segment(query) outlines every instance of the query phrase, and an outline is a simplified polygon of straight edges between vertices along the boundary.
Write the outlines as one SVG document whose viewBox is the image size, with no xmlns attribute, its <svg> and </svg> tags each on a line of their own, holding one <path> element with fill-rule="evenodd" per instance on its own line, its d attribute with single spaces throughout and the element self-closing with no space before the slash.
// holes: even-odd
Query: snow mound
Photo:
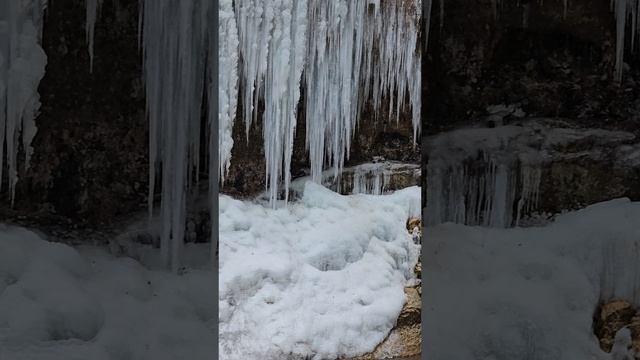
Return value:
<svg viewBox="0 0 640 360">
<path fill-rule="evenodd" d="M 0 226 L 0 359 L 25 360 L 144 359 L 209 359 L 214 349 L 214 334 L 215 308 L 212 303 L 214 290 L 211 280 L 215 273 L 205 270 L 191 269 L 181 276 L 161 271 L 151 271 L 130 258 L 115 258 L 102 249 L 93 247 L 75 249 L 65 245 L 47 242 L 34 233 L 24 229 Z"/>
<path fill-rule="evenodd" d="M 640 202 L 632 202 L 627 199 L 617 199 L 558 216 L 555 222 L 543 227 L 505 229 L 473 227 L 449 223 L 426 229 L 424 247 L 424 278 L 429 280 L 424 283 L 426 321 L 423 326 L 426 341 L 423 347 L 425 353 L 431 360 L 518 359 L 568 360 L 573 359 L 610 359 L 610 355 L 601 350 L 591 328 L 593 314 L 599 299 L 623 298 L 638 304 L 640 300 L 640 275 L 640 231 L 636 225 L 640 215 Z"/>
<path fill-rule="evenodd" d="M 275 210 L 263 205 L 235 200 L 227 196 L 220 196 L 220 298 L 220 359 L 280 359 L 287 356 L 323 359 L 357 355 L 371 350 L 384 339 L 393 326 L 405 301 L 403 286 L 414 277 L 412 270 L 419 254 L 419 246 L 414 245 L 405 228 L 407 218 L 419 208 L 420 187 L 411 187 L 389 195 L 340 195 L 312 182 L 307 182 L 301 200 Z"/>
</svg>

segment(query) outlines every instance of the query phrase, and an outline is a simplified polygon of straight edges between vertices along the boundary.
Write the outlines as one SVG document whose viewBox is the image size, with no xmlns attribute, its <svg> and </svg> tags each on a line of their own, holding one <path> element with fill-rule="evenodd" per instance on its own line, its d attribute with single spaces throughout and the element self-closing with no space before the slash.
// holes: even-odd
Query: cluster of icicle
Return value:
<svg viewBox="0 0 640 360">
<path fill-rule="evenodd" d="M 390 182 L 391 176 L 391 171 L 379 167 L 369 170 L 364 170 L 357 167 L 353 174 L 353 181 L 352 194 L 366 194 L 379 195 L 383 194 Z"/>
<path fill-rule="evenodd" d="M 41 46 L 43 16 L 47 1 L 39 0 L 0 0 L 0 192 L 3 187 L 4 148 L 6 144 L 6 158 L 8 173 L 9 190 L 12 205 L 15 199 L 15 188 L 18 178 L 17 167 L 19 150 L 23 150 L 25 167 L 28 167 L 32 153 L 31 142 L 37 130 L 35 122 L 40 106 L 38 87 L 40 81 L 44 76 L 47 57 Z"/>
<path fill-rule="evenodd" d="M 415 139 L 418 135 L 420 124 L 420 52 L 417 48 L 418 24 L 420 13 L 420 0 L 406 1 L 354 0 L 235 0 L 233 8 L 229 0 L 220 1 L 220 32 L 230 36 L 220 43 L 220 73 L 239 72 L 239 81 L 231 74 L 221 75 L 225 86 L 220 85 L 220 140 L 221 180 L 229 165 L 232 144 L 231 130 L 235 116 L 236 97 L 241 88 L 242 116 L 247 134 L 258 115 L 259 104 L 264 104 L 262 119 L 266 166 L 267 186 L 273 207 L 283 184 L 287 201 L 290 178 L 290 167 L 301 87 L 305 91 L 306 146 L 309 153 L 312 180 L 321 182 L 322 171 L 325 166 L 332 166 L 336 175 L 340 173 L 348 156 L 352 138 L 365 100 L 372 99 L 376 113 L 384 107 L 397 120 L 403 107 L 411 104 Z M 238 41 L 236 45 L 234 25 L 237 26 Z"/>
<path fill-rule="evenodd" d="M 535 164 L 520 160 L 511 161 L 491 158 L 484 151 L 479 165 L 476 159 L 469 163 L 457 161 L 449 162 L 444 159 L 428 163 L 427 172 L 427 202 L 426 217 L 428 225 L 435 225 L 447 222 L 505 228 L 518 225 L 525 215 L 530 215 L 538 206 L 541 175 L 541 167 Z"/>
<path fill-rule="evenodd" d="M 216 9 L 206 0 L 183 1 L 179 0 L 141 0 L 141 30 L 146 96 L 146 109 L 149 125 L 150 170 L 149 175 L 149 209 L 151 217 L 157 175 L 161 175 L 161 195 L 160 216 L 162 220 L 161 241 L 161 252 L 165 265 L 176 270 L 179 266 L 183 244 L 187 195 L 192 184 L 199 178 L 202 110 L 206 86 L 208 94 L 212 92 L 212 77 L 206 75 L 210 66 L 206 61 L 212 61 L 214 43 L 212 27 Z M 213 103 L 209 98 L 209 127 L 211 134 Z M 213 172 L 218 169 L 208 169 Z"/>
</svg>

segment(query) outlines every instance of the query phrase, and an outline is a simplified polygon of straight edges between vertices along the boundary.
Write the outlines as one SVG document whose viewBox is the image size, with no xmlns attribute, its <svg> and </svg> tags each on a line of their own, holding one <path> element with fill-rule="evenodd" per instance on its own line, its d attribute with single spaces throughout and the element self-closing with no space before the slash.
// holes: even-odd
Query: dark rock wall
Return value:
<svg viewBox="0 0 640 360">
<path fill-rule="evenodd" d="M 33 216 L 73 218 L 77 223 L 100 224 L 136 209 L 147 200 L 147 122 L 144 115 L 144 91 L 141 80 L 141 59 L 138 47 L 138 1 L 114 0 L 105 1 L 95 29 L 94 62 L 93 74 L 89 70 L 89 57 L 85 34 L 85 0 L 71 0 L 63 2 L 50 2 L 44 22 L 43 47 L 48 57 L 45 77 L 39 85 L 42 107 L 36 122 L 38 130 L 33 142 L 34 152 L 29 171 L 21 170 L 13 213 L 21 213 Z M 0 210 L 8 211 L 6 194 L 1 195 Z"/>
<path fill-rule="evenodd" d="M 434 0 L 433 4 L 428 48 L 423 69 L 424 136 L 428 136 L 459 127 L 476 126 L 490 126 L 487 105 L 514 104 L 522 109 L 526 116 L 560 118 L 572 127 L 623 130 L 640 135 L 640 87 L 636 85 L 640 78 L 640 53 L 630 51 L 630 25 L 627 30 L 624 73 L 622 83 L 614 81 L 616 23 L 608 0 L 570 0 L 565 16 L 563 0 L 502 0 L 495 11 L 491 0 Z M 576 208 L 615 197 L 627 196 L 636 200 L 640 198 L 640 188 L 637 183 L 637 173 L 615 165 L 615 157 L 607 161 L 596 162 L 586 159 L 576 159 L 573 163 L 553 162 L 543 169 L 542 199 L 541 210 L 555 212 L 569 208 Z M 426 183 L 423 175 L 423 206 L 426 206 Z M 507 116 L 503 120 L 506 125 L 517 118 Z M 426 163 L 429 156 L 427 150 L 422 157 Z"/>
<path fill-rule="evenodd" d="M 434 0 L 426 67 L 424 73 L 427 94 L 423 106 L 426 110 L 425 134 L 430 134 L 476 121 L 486 115 L 486 106 L 498 104 L 520 104 L 526 114 L 532 116 L 568 118 L 585 126 L 596 127 L 602 126 L 636 131 L 640 112 L 639 87 L 635 85 L 639 79 L 640 59 L 637 52 L 626 51 L 625 60 L 632 67 L 625 72 L 622 84 L 617 84 L 613 79 L 615 59 L 615 23 L 609 0 L 569 0 L 566 17 L 562 0 L 503 0 L 495 13 L 490 0 L 444 0 L 444 17 L 439 16 L 443 0 Z"/>
</svg>

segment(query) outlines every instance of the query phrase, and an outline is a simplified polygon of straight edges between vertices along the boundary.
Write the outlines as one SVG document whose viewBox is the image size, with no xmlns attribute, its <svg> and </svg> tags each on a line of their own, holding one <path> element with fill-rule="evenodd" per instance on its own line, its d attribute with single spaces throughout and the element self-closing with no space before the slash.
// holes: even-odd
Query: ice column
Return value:
<svg viewBox="0 0 640 360">
<path fill-rule="evenodd" d="M 615 79 L 619 82 L 622 80 L 624 65 L 625 36 L 626 32 L 627 21 L 631 19 L 631 49 L 633 49 L 636 41 L 636 37 L 640 31 L 640 27 L 638 27 L 638 20 L 640 20 L 640 0 L 612 0 L 612 5 L 616 21 L 616 51 L 615 74 Z"/>
<path fill-rule="evenodd" d="M 210 58 L 217 55 L 219 59 L 218 85 L 219 91 L 218 95 L 219 107 L 219 135 L 218 139 L 219 145 L 218 151 L 219 165 L 219 177 L 222 183 L 229 168 L 233 144 L 232 131 L 235 118 L 238 98 L 238 66 L 239 56 L 238 47 L 239 43 L 237 26 L 232 6 L 232 0 L 220 0 L 219 5 L 219 37 L 217 54 L 213 50 L 213 46 L 210 47 L 211 53 Z M 215 156 L 213 152 L 209 152 L 211 157 Z M 209 86 L 213 86 L 213 81 L 211 81 Z M 213 123 L 213 117 L 209 121 Z M 214 91 L 209 91 L 210 95 Z M 212 116 L 212 112 L 208 115 Z M 212 99 L 209 101 L 216 101 Z"/>
<path fill-rule="evenodd" d="M 161 246 L 162 257 L 165 264 L 175 270 L 180 266 L 180 254 L 182 249 L 185 222 L 186 196 L 194 173 L 198 175 L 201 123 L 202 117 L 201 110 L 206 69 L 205 64 L 210 43 L 207 37 L 209 33 L 208 24 L 210 1 L 204 0 L 185 1 L 175 0 L 142 0 L 142 40 L 147 116 L 149 120 L 150 173 L 149 178 L 149 206 L 151 212 L 155 190 L 156 173 L 161 173 L 161 204 L 160 215 L 162 219 Z"/>
<path fill-rule="evenodd" d="M 88 48 L 90 59 L 90 73 L 93 69 L 94 47 L 94 32 L 98 14 L 102 5 L 103 0 L 86 0 L 86 35 Z"/>
<path fill-rule="evenodd" d="M 498 158 L 494 159 L 483 154 L 481 162 L 471 161 L 475 157 L 470 157 L 466 160 L 449 162 L 445 159 L 438 159 L 429 162 L 427 172 L 428 176 L 426 221 L 430 226 L 446 222 L 450 222 L 495 227 L 505 227 L 518 226 L 522 218 L 537 209 L 541 179 L 541 168 L 539 164 L 518 160 Z"/>
<path fill-rule="evenodd" d="M 263 131 L 266 165 L 266 180 L 271 204 L 275 207 L 279 186 L 283 181 L 287 198 L 290 179 L 290 167 L 296 123 L 297 108 L 300 97 L 300 83 L 306 54 L 307 14 L 307 4 L 305 0 L 240 0 L 235 3 L 242 61 L 243 116 L 248 137 L 248 133 L 252 123 L 257 114 L 258 102 L 261 98 L 264 102 Z"/>
<path fill-rule="evenodd" d="M 44 77 L 47 58 L 45 53 L 41 46 L 43 16 L 47 1 L 37 0 L 26 0 L 22 1 L 8 0 L 0 0 L 0 190 L 2 189 L 4 149 L 5 143 L 7 151 L 6 155 L 11 203 L 15 201 L 15 186 L 18 179 L 17 168 L 19 147 L 23 147 L 25 167 L 28 167 L 32 153 L 31 142 L 37 130 L 35 122 L 40 106 L 38 87 L 40 80 Z"/>
</svg>

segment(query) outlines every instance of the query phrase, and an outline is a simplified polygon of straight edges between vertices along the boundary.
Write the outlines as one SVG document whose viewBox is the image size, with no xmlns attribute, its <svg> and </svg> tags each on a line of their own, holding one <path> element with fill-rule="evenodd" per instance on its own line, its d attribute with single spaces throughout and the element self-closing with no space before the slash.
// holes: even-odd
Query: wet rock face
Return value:
<svg viewBox="0 0 640 360">
<path fill-rule="evenodd" d="M 632 342 L 631 346 L 636 353 L 640 356 L 640 309 L 634 308 L 628 301 L 619 299 L 600 304 L 594 313 L 593 326 L 594 333 L 598 338 L 601 349 L 607 352 L 611 352 L 617 332 L 625 326 L 630 330 Z"/>
<path fill-rule="evenodd" d="M 623 83 L 618 85 L 613 80 L 615 45 L 615 23 L 609 0 L 582 0 L 570 1 L 565 15 L 562 1 L 500 1 L 495 12 L 490 0 L 470 2 L 465 0 L 434 0 L 425 74 L 427 92 L 423 107 L 427 113 L 426 133 L 433 133 L 473 122 L 487 115 L 486 106 L 501 104 L 518 104 L 529 116 L 564 117 L 584 126 L 602 126 L 630 130 L 637 128 L 640 105 L 638 101 L 640 89 L 635 85 L 640 79 L 638 53 L 625 52 L 625 61 L 632 67 L 625 72 Z M 444 11 L 439 12 L 444 2 Z"/>
</svg>

